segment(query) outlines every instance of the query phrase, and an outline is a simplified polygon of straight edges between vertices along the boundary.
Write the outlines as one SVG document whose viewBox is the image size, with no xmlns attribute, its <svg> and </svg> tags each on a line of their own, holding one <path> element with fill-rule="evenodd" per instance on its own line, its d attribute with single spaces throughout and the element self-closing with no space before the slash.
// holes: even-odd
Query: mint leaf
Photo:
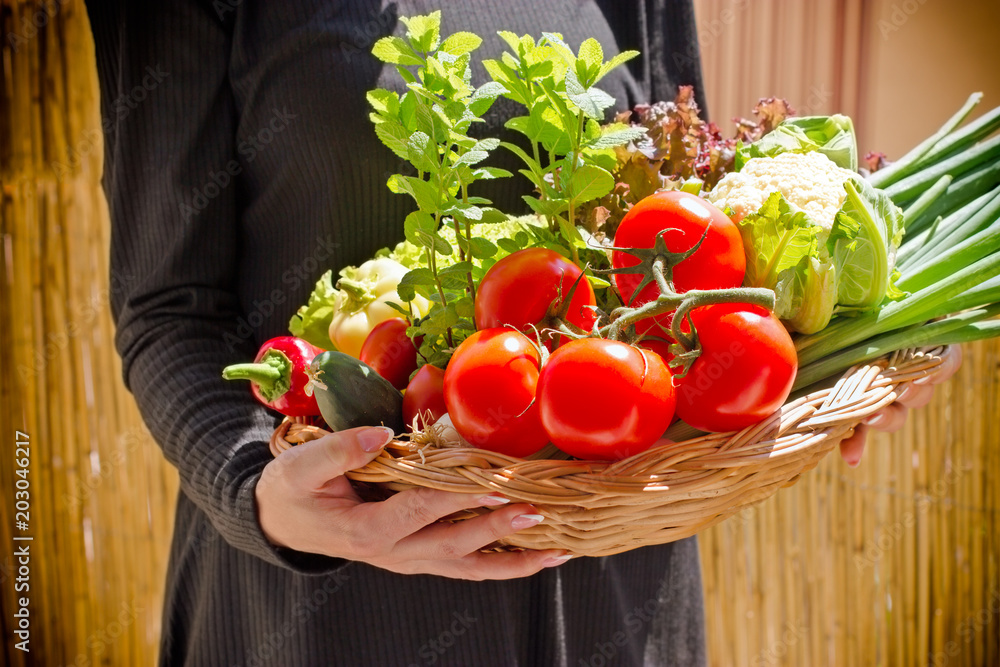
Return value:
<svg viewBox="0 0 1000 667">
<path fill-rule="evenodd" d="M 522 198 L 536 214 L 549 217 L 559 214 L 568 209 L 568 200 L 564 199 L 547 199 L 541 200 L 525 194 Z"/>
<path fill-rule="evenodd" d="M 585 144 L 587 147 L 596 149 L 611 148 L 627 144 L 630 142 L 637 141 L 647 136 L 647 130 L 643 127 L 629 127 L 619 123 L 619 128 L 606 129 L 602 128 L 602 134 Z"/>
<path fill-rule="evenodd" d="M 375 89 L 367 92 L 366 98 L 369 103 L 376 111 L 385 116 L 392 117 L 398 114 L 399 110 L 399 96 L 396 92 L 383 89 Z"/>
<path fill-rule="evenodd" d="M 463 318 L 474 318 L 474 300 L 470 297 L 464 297 L 453 302 L 457 314 Z"/>
<path fill-rule="evenodd" d="M 639 55 L 639 51 L 629 50 L 619 53 L 610 60 L 602 65 L 597 75 L 591 83 L 591 85 L 595 84 L 608 73 L 615 68 Z"/>
<path fill-rule="evenodd" d="M 510 31 L 498 31 L 497 34 L 499 36 L 505 41 L 512 51 L 516 52 L 519 50 L 520 42 L 519 36 Z"/>
<path fill-rule="evenodd" d="M 578 61 L 583 61 L 588 70 L 593 69 L 596 74 L 600 69 L 603 59 L 603 50 L 599 42 L 593 38 L 587 38 L 580 46 L 577 57 Z"/>
<path fill-rule="evenodd" d="M 433 234 L 436 229 L 435 221 L 431 214 L 423 211 L 415 211 L 408 214 L 404 221 L 404 232 L 406 240 L 416 245 L 423 245 L 422 238 L 418 233 Z"/>
<path fill-rule="evenodd" d="M 466 288 L 468 284 L 468 273 L 472 271 L 473 267 L 472 263 L 468 261 L 461 261 L 440 270 L 437 274 L 441 280 L 444 287 L 449 289 L 462 290 Z"/>
<path fill-rule="evenodd" d="M 488 158 L 489 154 L 485 151 L 479 150 L 470 150 L 458 158 L 454 163 L 456 166 L 461 164 L 470 165 L 474 165 Z"/>
<path fill-rule="evenodd" d="M 471 98 L 469 107 L 476 116 L 481 116 L 486 113 L 498 97 L 508 93 L 508 89 L 503 84 L 496 81 L 491 81 L 485 83 L 474 91 Z"/>
<path fill-rule="evenodd" d="M 428 268 L 416 268 L 411 270 L 402 277 L 397 287 L 397 293 L 402 301 L 409 302 L 415 298 L 416 294 L 416 287 L 425 286 L 435 286 L 434 274 Z"/>
<path fill-rule="evenodd" d="M 427 134 L 417 131 L 410 136 L 407 142 L 407 158 L 418 170 L 426 172 L 436 172 L 440 166 L 437 163 L 437 145 L 432 142 Z"/>
<path fill-rule="evenodd" d="M 483 260 L 494 256 L 498 250 L 497 246 L 487 239 L 479 237 L 472 237 L 469 250 L 473 258 Z"/>
<path fill-rule="evenodd" d="M 615 180 L 612 174 L 600 167 L 589 165 L 584 165 L 577 168 L 573 175 L 568 188 L 568 196 L 579 204 L 602 197 L 612 191 L 615 184 Z"/>
<path fill-rule="evenodd" d="M 380 38 L 374 45 L 372 49 L 372 54 L 377 58 L 383 62 L 400 65 L 418 66 L 423 64 L 422 60 L 409 46 L 402 38 L 394 36 Z"/>
<path fill-rule="evenodd" d="M 405 193 L 413 197 L 420 209 L 428 212 L 436 210 L 439 202 L 439 193 L 432 184 L 415 177 L 393 174 L 388 180 L 387 184 L 391 192 L 398 194 Z"/>
<path fill-rule="evenodd" d="M 521 249 L 523 246 L 518 245 L 513 239 L 502 238 L 497 241 L 498 246 L 508 253 L 513 253 Z"/>
<path fill-rule="evenodd" d="M 506 222 L 510 219 L 509 216 L 495 208 L 489 207 L 485 207 L 482 209 L 483 215 L 479 222 L 482 224 L 496 224 Z"/>
<path fill-rule="evenodd" d="M 398 157 L 405 160 L 409 158 L 409 150 L 408 146 L 409 134 L 405 128 L 399 123 L 395 121 L 384 121 L 375 124 L 375 132 L 380 140 L 385 145 Z"/>
<path fill-rule="evenodd" d="M 472 171 L 473 177 L 478 180 L 490 180 L 512 176 L 511 172 L 501 168 L 491 167 L 480 167 Z"/>
<path fill-rule="evenodd" d="M 440 47 L 440 50 L 457 56 L 472 52 L 480 46 L 482 42 L 481 38 L 473 33 L 469 32 L 456 32 L 446 38 Z"/>
<path fill-rule="evenodd" d="M 614 105 L 614 98 L 603 91 L 593 87 L 587 88 L 580 82 L 576 72 L 572 69 L 568 69 L 566 73 L 565 84 L 567 96 L 572 103 L 589 117 L 599 121 L 604 119 L 604 110 Z"/>
<path fill-rule="evenodd" d="M 400 21 L 407 27 L 407 35 L 413 44 L 414 48 L 422 52 L 427 53 L 434 51 L 438 47 L 440 30 L 441 12 L 437 10 L 427 15 L 408 17 L 400 17 Z"/>
</svg>

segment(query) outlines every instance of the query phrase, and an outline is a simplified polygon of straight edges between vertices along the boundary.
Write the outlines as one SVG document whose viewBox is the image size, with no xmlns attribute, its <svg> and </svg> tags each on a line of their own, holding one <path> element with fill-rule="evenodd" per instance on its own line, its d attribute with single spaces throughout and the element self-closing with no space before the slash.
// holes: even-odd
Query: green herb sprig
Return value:
<svg viewBox="0 0 1000 667">
<path fill-rule="evenodd" d="M 501 31 L 500 35 L 514 53 L 504 52 L 500 60 L 487 60 L 483 63 L 493 82 L 505 88 L 504 96 L 525 106 L 528 114 L 509 119 L 505 126 L 528 138 L 532 151 L 530 155 L 519 146 L 505 142 L 500 145 L 517 155 L 527 167 L 519 171 L 535 185 L 538 196 L 525 195 L 523 199 L 535 212 L 548 220 L 551 229 L 561 234 L 575 261 L 580 263 L 579 250 L 588 246 L 576 225 L 576 213 L 581 204 L 607 195 L 614 188 L 615 180 L 611 173 L 617 163 L 613 148 L 645 136 L 645 130 L 618 123 L 601 126 L 606 110 L 614 104 L 614 99 L 595 85 L 612 70 L 638 55 L 638 51 L 625 51 L 604 62 L 602 46 L 593 38 L 585 39 L 575 55 L 559 34 L 545 32 L 537 43 L 534 38 Z"/>
<path fill-rule="evenodd" d="M 498 250 L 488 239 L 472 236 L 472 223 L 505 221 L 508 217 L 491 206 L 488 199 L 469 195 L 469 187 L 477 181 L 511 176 L 506 170 L 480 165 L 499 144 L 498 138 L 474 139 L 467 134 L 506 89 L 493 81 L 476 88 L 471 83 L 471 53 L 480 46 L 482 39 L 470 32 L 458 32 L 440 40 L 440 12 L 400 19 L 406 26 L 405 37 L 390 36 L 378 40 L 371 52 L 383 62 L 394 64 L 408 89 L 402 95 L 381 88 L 368 92 L 376 134 L 396 155 L 413 165 L 417 175 L 393 174 L 386 183 L 391 191 L 412 196 L 418 208 L 404 219 L 405 239 L 425 250 L 426 266 L 411 270 L 397 287 L 401 300 L 411 301 L 418 292 L 438 305 L 419 323 L 419 333 L 433 342 L 442 335 L 450 347 L 456 343 L 456 330 L 475 331 L 472 321 L 475 290 L 472 259 L 488 259 Z M 459 261 L 439 270 L 436 256 L 454 254 L 455 248 L 439 232 L 443 221 L 454 225 Z"/>
<path fill-rule="evenodd" d="M 575 226 L 580 205 L 608 194 L 614 186 L 615 147 L 645 136 L 645 130 L 618 123 L 602 127 L 600 122 L 615 99 L 595 86 L 607 73 L 637 55 L 635 51 L 624 52 L 604 62 L 602 46 L 595 39 L 586 39 L 575 54 L 557 33 L 544 33 L 540 40 L 507 32 L 498 33 L 515 53 L 482 62 L 492 79 L 477 88 L 471 84 L 471 60 L 482 40 L 473 33 L 459 32 L 441 39 L 439 12 L 402 19 L 406 35 L 381 38 L 371 50 L 379 60 L 394 65 L 408 88 L 403 94 L 379 88 L 368 93 L 376 134 L 387 147 L 414 167 L 417 175 L 393 174 L 386 183 L 392 192 L 411 196 L 418 207 L 403 221 L 406 240 L 423 250 L 422 265 L 407 272 L 396 289 L 404 303 L 421 294 L 434 304 L 426 317 L 413 321 L 409 334 L 422 339 L 421 353 L 427 362 L 444 367 L 455 346 L 474 330 L 474 303 L 478 281 L 500 255 L 535 245 L 555 248 L 581 265 L 607 262 L 605 255 L 585 241 L 585 232 Z M 501 145 L 518 155 L 527 165 L 521 171 L 534 185 L 538 195 L 523 197 L 532 210 L 547 221 L 549 227 L 529 227 L 497 242 L 472 234 L 477 225 L 511 220 L 486 199 L 469 193 L 476 181 L 511 176 L 510 172 L 482 164 Z M 527 136 L 533 154 L 493 137 L 476 140 L 468 134 L 501 95 L 525 105 L 528 115 L 510 119 L 505 126 Z M 441 234 L 442 224 L 454 229 L 454 243 Z M 600 277 L 588 276 L 597 287 L 608 285 Z M 439 260 L 458 252 L 458 262 Z"/>
</svg>

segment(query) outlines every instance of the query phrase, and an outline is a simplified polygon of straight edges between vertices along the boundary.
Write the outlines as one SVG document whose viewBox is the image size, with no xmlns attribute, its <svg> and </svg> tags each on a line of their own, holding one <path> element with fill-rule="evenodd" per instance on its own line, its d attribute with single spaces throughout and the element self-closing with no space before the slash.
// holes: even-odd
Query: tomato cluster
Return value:
<svg viewBox="0 0 1000 667">
<path fill-rule="evenodd" d="M 577 459 L 617 460 L 644 451 L 661 437 L 675 415 L 702 431 L 726 431 L 744 428 L 769 416 L 787 399 L 796 373 L 796 355 L 790 336 L 773 313 L 745 302 L 693 307 L 676 336 L 699 353 L 692 363 L 686 354 L 674 368 L 687 368 L 684 374 L 672 375 L 671 311 L 636 322 L 637 345 L 587 335 L 596 323 L 597 300 L 590 282 L 577 265 L 551 249 L 529 247 L 497 261 L 480 282 L 475 303 L 476 331 L 456 348 L 445 371 L 427 364 L 417 372 L 416 348 L 406 335 L 406 320 L 388 321 L 372 331 L 362 350 L 362 358 L 399 388 L 406 388 L 403 405 L 406 425 L 426 426 L 447 412 L 457 432 L 474 446 L 518 457 L 531 456 L 550 442 Z M 676 191 L 656 193 L 633 206 L 618 228 L 611 265 L 617 269 L 637 266 L 641 261 L 625 249 L 659 248 L 652 253 L 661 258 L 664 246 L 675 256 L 663 275 L 674 293 L 732 288 L 742 285 L 745 269 L 744 252 L 738 229 L 723 212 L 696 195 Z M 652 302 L 662 295 L 656 281 L 640 287 L 642 274 L 616 273 L 613 280 L 624 301 L 633 308 Z"/>
</svg>

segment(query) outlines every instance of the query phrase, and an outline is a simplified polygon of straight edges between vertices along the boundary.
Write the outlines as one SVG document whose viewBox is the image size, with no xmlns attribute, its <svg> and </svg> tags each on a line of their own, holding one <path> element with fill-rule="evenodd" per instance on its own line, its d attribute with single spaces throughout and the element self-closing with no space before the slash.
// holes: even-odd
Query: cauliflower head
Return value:
<svg viewBox="0 0 1000 667">
<path fill-rule="evenodd" d="M 811 334 L 824 328 L 835 314 L 871 310 L 898 291 L 893 287 L 895 255 L 903 234 L 902 214 L 887 195 L 853 172 L 843 168 L 818 151 L 779 153 L 773 157 L 749 158 L 740 171 L 726 175 L 708 196 L 719 208 L 729 208 L 742 236 L 747 265 L 746 285 L 771 288 L 776 293 L 775 313 L 791 330 Z"/>
<path fill-rule="evenodd" d="M 836 215 L 843 205 L 847 195 L 844 185 L 846 180 L 859 177 L 850 171 L 840 167 L 820 152 L 795 153 L 787 152 L 776 156 L 749 159 L 740 171 L 727 174 L 709 194 L 709 200 L 721 207 L 727 206 L 734 212 L 733 219 L 738 225 L 746 215 L 760 211 L 771 193 L 780 192 L 786 201 L 796 206 L 807 214 L 813 223 L 822 227 L 828 232 L 832 229 Z"/>
</svg>

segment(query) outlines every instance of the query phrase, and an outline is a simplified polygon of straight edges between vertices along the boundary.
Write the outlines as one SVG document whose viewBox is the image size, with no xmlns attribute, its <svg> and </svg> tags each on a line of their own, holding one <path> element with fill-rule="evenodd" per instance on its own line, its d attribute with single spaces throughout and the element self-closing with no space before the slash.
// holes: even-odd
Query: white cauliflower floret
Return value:
<svg viewBox="0 0 1000 667">
<path fill-rule="evenodd" d="M 733 222 L 739 223 L 746 215 L 757 212 L 772 192 L 781 192 L 785 200 L 803 210 L 813 222 L 828 231 L 832 228 L 835 216 L 845 201 L 844 181 L 854 176 L 851 171 L 841 168 L 820 152 L 795 153 L 785 152 L 776 156 L 750 159 L 739 172 L 730 173 L 723 177 L 709 195 L 709 200 L 721 208 L 727 206 L 734 212 Z"/>
</svg>

